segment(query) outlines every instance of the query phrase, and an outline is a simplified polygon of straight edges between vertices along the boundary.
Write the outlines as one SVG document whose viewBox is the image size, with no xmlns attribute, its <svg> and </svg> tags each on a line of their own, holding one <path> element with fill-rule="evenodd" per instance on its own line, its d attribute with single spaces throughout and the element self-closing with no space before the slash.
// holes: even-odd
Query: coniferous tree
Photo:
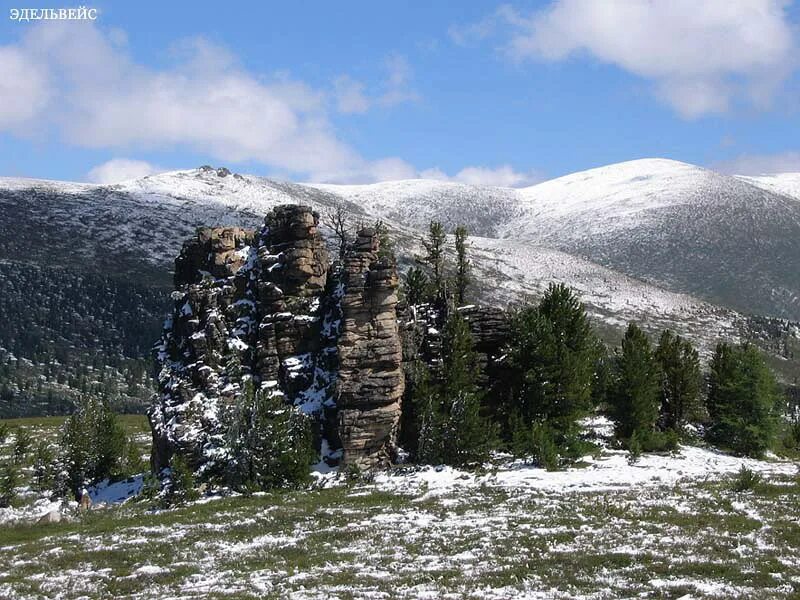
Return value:
<svg viewBox="0 0 800 600">
<path fill-rule="evenodd" d="M 493 422 L 482 414 L 483 394 L 476 382 L 477 372 L 477 358 L 474 351 L 472 337 L 466 322 L 457 311 L 452 311 L 445 324 L 442 342 L 442 361 L 438 381 L 425 374 L 417 384 L 415 395 L 420 423 L 418 429 L 420 433 L 418 457 L 422 462 L 450 464 L 456 466 L 468 466 L 484 462 L 496 443 L 497 429 Z"/>
<path fill-rule="evenodd" d="M 661 373 L 649 340 L 645 333 L 632 322 L 628 327 L 614 361 L 614 383 L 608 398 L 618 438 L 628 445 L 632 442 L 643 449 L 650 449 L 659 415 Z"/>
<path fill-rule="evenodd" d="M 55 454 L 53 450 L 47 442 L 42 441 L 37 446 L 34 453 L 33 470 L 33 485 L 34 489 L 40 492 L 44 492 L 53 488 L 55 473 L 54 467 L 55 459 Z"/>
<path fill-rule="evenodd" d="M 699 355 L 690 342 L 675 334 L 669 330 L 665 330 L 661 335 L 655 355 L 660 365 L 662 374 L 661 399 L 661 414 L 664 428 L 679 432 L 690 417 L 696 414 L 699 403 L 700 385 L 701 377 Z"/>
<path fill-rule="evenodd" d="M 230 432 L 235 467 L 230 475 L 230 483 L 241 490 L 256 489 L 263 490 L 294 485 L 308 479 L 310 466 L 315 457 L 309 419 L 292 406 L 286 404 L 284 397 L 269 390 L 261 390 L 251 393 L 244 393 Z"/>
<path fill-rule="evenodd" d="M 471 264 L 467 257 L 467 253 L 468 245 L 467 241 L 468 233 L 466 227 L 462 226 L 457 226 L 454 232 L 456 255 L 456 269 L 454 287 L 456 301 L 459 306 L 464 305 L 466 301 L 466 292 L 471 280 L 470 274 L 471 268 Z"/>
<path fill-rule="evenodd" d="M 511 386 L 509 414 L 517 413 L 527 428 L 537 424 L 546 424 L 557 446 L 564 451 L 576 441 L 578 429 L 578 420 L 588 415 L 592 407 L 592 385 L 598 353 L 598 342 L 593 332 L 584 308 L 572 290 L 563 284 L 549 286 L 539 305 L 526 307 L 518 312 L 513 321 L 509 357 L 513 380 Z"/>
<path fill-rule="evenodd" d="M 429 233 L 427 239 L 423 239 L 422 243 L 426 251 L 426 255 L 422 259 L 424 263 L 428 265 L 431 270 L 433 291 L 436 298 L 441 298 L 445 293 L 444 277 L 445 267 L 445 248 L 446 236 L 444 228 L 440 222 L 436 221 L 432 221 L 429 226 Z"/>
<path fill-rule="evenodd" d="M 404 288 L 406 301 L 409 305 L 414 306 L 425 303 L 429 300 L 430 292 L 430 283 L 426 274 L 421 268 L 412 265 L 407 272 Z"/>
<path fill-rule="evenodd" d="M 777 428 L 777 409 L 780 401 L 777 383 L 774 376 L 765 363 L 760 353 L 753 345 L 747 344 L 736 346 L 723 343 L 717 345 L 710 367 L 709 390 L 707 405 L 711 423 L 708 433 L 709 440 L 738 454 L 759 457 L 772 445 Z"/>
<path fill-rule="evenodd" d="M 32 437 L 28 429 L 22 427 L 18 427 L 15 432 L 15 440 L 13 452 L 14 461 L 18 463 L 22 463 L 32 447 Z"/>
<path fill-rule="evenodd" d="M 83 487 L 95 484 L 105 479 L 114 479 L 122 474 L 122 461 L 127 442 L 125 432 L 117 417 L 106 403 L 87 395 L 81 401 L 76 411 L 67 421 L 62 432 L 59 461 L 61 481 L 57 483 L 61 491 L 71 491 L 77 499 Z"/>
<path fill-rule="evenodd" d="M 394 250 L 394 243 L 389 233 L 388 225 L 381 219 L 377 219 L 374 224 L 374 228 L 379 240 L 378 258 L 390 258 L 393 262 L 395 257 Z"/>
<path fill-rule="evenodd" d="M 0 467 L 0 508 L 6 508 L 10 506 L 16 497 L 16 487 L 19 482 L 19 473 L 18 468 L 12 461 L 5 461 Z"/>
</svg>

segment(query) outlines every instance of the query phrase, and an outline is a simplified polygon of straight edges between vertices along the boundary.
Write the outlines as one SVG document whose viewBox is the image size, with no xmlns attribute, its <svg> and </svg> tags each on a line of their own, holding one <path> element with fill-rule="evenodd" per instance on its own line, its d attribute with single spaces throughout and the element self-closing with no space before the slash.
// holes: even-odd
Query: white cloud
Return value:
<svg viewBox="0 0 800 600">
<path fill-rule="evenodd" d="M 345 114 L 364 113 L 369 110 L 371 103 L 365 94 L 365 85 L 346 75 L 337 78 L 334 82 L 334 96 L 336 100 L 338 111 Z"/>
<path fill-rule="evenodd" d="M 0 130 L 5 129 L 24 133 L 25 124 L 37 116 L 47 104 L 50 97 L 50 92 L 47 80 L 47 75 L 41 67 L 24 52 L 14 47 L 0 47 Z"/>
<path fill-rule="evenodd" d="M 464 183 L 464 184 L 509 187 L 525 187 L 543 181 L 544 177 L 539 173 L 532 171 L 526 173 L 518 172 L 508 165 L 504 165 L 494 168 L 479 166 L 471 166 L 463 168 L 453 176 L 449 176 L 438 168 L 425 170 L 420 173 L 420 177 L 425 178 Z"/>
<path fill-rule="evenodd" d="M 112 184 L 153 174 L 162 170 L 157 167 L 145 161 L 117 158 L 108 161 L 91 169 L 87 176 L 88 181 L 95 183 L 106 184 Z"/>
<path fill-rule="evenodd" d="M 188 149 L 224 162 L 254 161 L 276 170 L 318 179 L 342 179 L 358 173 L 370 180 L 387 171 L 385 160 L 369 161 L 340 139 L 329 120 L 326 93 L 280 73 L 265 77 L 247 72 L 228 51 L 199 37 L 182 41 L 173 48 L 174 63 L 158 70 L 137 63 L 129 55 L 124 38 L 118 31 L 109 37 L 90 23 L 52 22 L 39 23 L 16 45 L 0 47 L 0 131 L 27 132 L 42 128 L 58 134 L 67 144 L 115 151 Z M 387 92 L 408 81 L 409 72 L 398 63 L 388 77 Z M 358 108 L 356 99 L 351 98 L 349 109 Z M 399 159 L 386 159 L 396 165 Z"/>
<path fill-rule="evenodd" d="M 365 113 L 374 106 L 391 107 L 407 102 L 413 102 L 419 100 L 419 95 L 411 86 L 413 72 L 406 58 L 398 54 L 393 54 L 386 58 L 384 66 L 388 75 L 379 87 L 371 93 L 367 93 L 367 87 L 364 83 L 346 75 L 335 78 L 333 94 L 338 111 L 345 114 Z"/>
<path fill-rule="evenodd" d="M 781 153 L 764 155 L 741 155 L 732 159 L 715 163 L 711 165 L 713 169 L 723 173 L 743 175 L 759 175 L 792 172 L 800 172 L 800 152 L 794 151 L 789 151 Z"/>
<path fill-rule="evenodd" d="M 557 0 L 546 8 L 526 17 L 505 6 L 496 15 L 512 28 L 505 52 L 515 60 L 560 61 L 577 55 L 586 54 L 653 82 L 655 94 L 684 116 L 689 118 L 727 111 L 735 101 L 746 101 L 760 107 L 767 106 L 784 79 L 796 66 L 793 27 L 787 20 L 785 0 L 678 0 L 660 1 L 638 0 Z M 484 36 L 484 26 L 475 30 Z"/>
</svg>

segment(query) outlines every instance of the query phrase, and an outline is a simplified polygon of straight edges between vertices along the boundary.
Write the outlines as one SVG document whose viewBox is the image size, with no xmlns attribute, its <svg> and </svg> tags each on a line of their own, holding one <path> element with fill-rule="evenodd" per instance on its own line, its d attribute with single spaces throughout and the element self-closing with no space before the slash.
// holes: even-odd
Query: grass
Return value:
<svg viewBox="0 0 800 600">
<path fill-rule="evenodd" d="M 672 487 L 560 494 L 522 493 L 482 486 L 463 494 L 419 498 L 364 486 L 297 491 L 220 499 L 167 511 L 153 512 L 144 504 L 90 512 L 74 521 L 46 526 L 17 525 L 0 529 L 0 583 L 0 596 L 46 596 L 56 590 L 62 598 L 147 597 L 309 598 L 318 597 L 422 597 L 507 597 L 535 589 L 548 591 L 555 598 L 594 594 L 601 598 L 639 595 L 646 598 L 676 597 L 690 592 L 696 597 L 795 597 L 800 591 L 800 526 L 797 522 L 800 481 L 788 478 L 765 482 L 747 495 L 733 493 L 727 480 Z M 146 565 L 163 569 L 149 574 L 138 570 Z"/>
<path fill-rule="evenodd" d="M 84 598 L 507 598 L 514 597 L 581 598 L 677 598 L 688 594 L 696 598 L 795 598 L 800 590 L 800 477 L 772 475 L 737 491 L 737 475 L 711 480 L 592 491 L 553 491 L 508 487 L 483 482 L 436 494 L 424 486 L 401 494 L 378 482 L 215 499 L 169 510 L 154 511 L 144 502 L 93 510 L 65 522 L 46 525 L 26 523 L 0 526 L 0 598 L 37 597 Z M 131 418 L 129 427 L 138 428 L 144 421 Z M 43 429 L 42 421 L 24 425 Z"/>
</svg>

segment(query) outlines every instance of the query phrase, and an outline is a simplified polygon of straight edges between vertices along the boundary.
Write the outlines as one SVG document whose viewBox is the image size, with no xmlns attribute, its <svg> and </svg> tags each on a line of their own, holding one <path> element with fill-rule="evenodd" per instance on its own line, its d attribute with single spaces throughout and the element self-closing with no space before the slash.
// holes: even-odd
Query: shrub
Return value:
<svg viewBox="0 0 800 600">
<path fill-rule="evenodd" d="M 538 466 L 553 471 L 559 469 L 559 449 L 552 430 L 546 423 L 539 422 L 528 424 L 518 417 L 512 419 L 512 450 L 515 455 L 525 457 L 530 456 Z"/>
<path fill-rule="evenodd" d="M 737 493 L 754 490 L 759 486 L 763 479 L 761 475 L 744 466 L 742 466 L 737 474 L 734 478 L 731 484 L 731 489 Z"/>
<path fill-rule="evenodd" d="M 758 457 L 771 447 L 777 431 L 779 397 L 777 382 L 757 349 L 749 344 L 736 346 L 718 344 L 711 362 L 709 382 L 708 409 L 711 422 L 708 432 L 708 440 L 737 454 Z"/>
</svg>

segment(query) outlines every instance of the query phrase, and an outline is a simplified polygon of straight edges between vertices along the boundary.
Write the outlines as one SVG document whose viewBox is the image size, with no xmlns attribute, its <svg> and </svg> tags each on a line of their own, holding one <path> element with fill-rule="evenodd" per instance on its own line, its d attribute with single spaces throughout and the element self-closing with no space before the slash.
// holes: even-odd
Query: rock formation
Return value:
<svg viewBox="0 0 800 600">
<path fill-rule="evenodd" d="M 402 368 L 402 348 L 398 331 L 396 311 L 398 280 L 394 261 L 388 257 L 378 258 L 379 240 L 374 229 L 364 229 L 359 234 L 345 260 L 343 278 L 345 292 L 341 301 L 342 325 L 339 340 L 339 380 L 337 388 L 337 403 L 339 410 L 339 429 L 342 441 L 345 463 L 365 467 L 371 467 L 391 460 L 404 388 L 404 376 Z"/>
<path fill-rule="evenodd" d="M 379 239 L 373 230 L 362 230 L 341 267 L 332 269 L 318 225 L 318 215 L 305 206 L 285 205 L 270 211 L 260 232 L 233 227 L 198 229 L 197 236 L 185 243 L 175 265 L 174 309 L 156 349 L 159 366 L 159 392 L 149 414 L 154 437 L 153 466 L 157 472 L 169 465 L 170 458 L 178 452 L 200 477 L 221 467 L 229 457 L 227 416 L 243 398 L 259 389 L 278 396 L 313 419 L 320 457 L 331 465 L 343 460 L 367 468 L 388 461 L 394 445 L 404 384 L 401 367 L 401 348 L 396 315 L 397 277 L 393 259 L 379 257 Z"/>
</svg>

